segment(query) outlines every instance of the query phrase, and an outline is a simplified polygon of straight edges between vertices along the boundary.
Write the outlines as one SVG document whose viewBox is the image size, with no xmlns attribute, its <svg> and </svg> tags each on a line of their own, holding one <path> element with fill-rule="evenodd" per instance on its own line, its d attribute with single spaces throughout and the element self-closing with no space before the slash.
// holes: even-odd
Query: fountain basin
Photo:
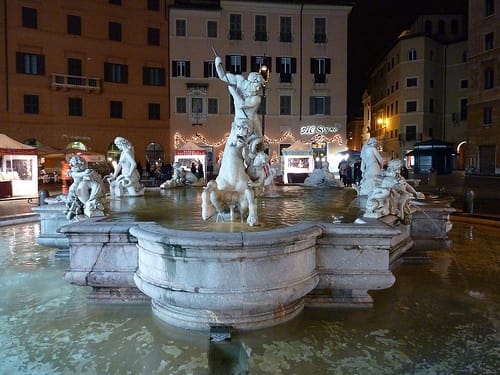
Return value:
<svg viewBox="0 0 500 375">
<path fill-rule="evenodd" d="M 319 280 L 316 270 L 316 241 L 322 234 L 322 229 L 318 224 L 306 223 L 289 227 L 260 232 L 218 233 L 175 230 L 156 225 L 139 225 L 131 228 L 130 233 L 138 239 L 138 268 L 134 278 L 138 288 L 151 298 L 154 314 L 168 324 L 190 329 L 207 330 L 213 325 L 228 325 L 241 330 L 262 328 L 282 323 L 295 317 L 304 308 L 304 297 L 315 288 Z"/>
</svg>

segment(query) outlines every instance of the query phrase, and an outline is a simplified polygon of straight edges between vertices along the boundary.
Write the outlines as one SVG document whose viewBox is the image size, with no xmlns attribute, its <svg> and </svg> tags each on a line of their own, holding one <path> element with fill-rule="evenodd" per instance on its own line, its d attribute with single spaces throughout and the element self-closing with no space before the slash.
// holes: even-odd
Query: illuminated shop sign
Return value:
<svg viewBox="0 0 500 375">
<path fill-rule="evenodd" d="M 320 126 L 311 125 L 307 126 L 302 126 L 300 129 L 300 135 L 305 135 L 324 134 L 335 133 L 339 131 L 339 126 Z"/>
</svg>

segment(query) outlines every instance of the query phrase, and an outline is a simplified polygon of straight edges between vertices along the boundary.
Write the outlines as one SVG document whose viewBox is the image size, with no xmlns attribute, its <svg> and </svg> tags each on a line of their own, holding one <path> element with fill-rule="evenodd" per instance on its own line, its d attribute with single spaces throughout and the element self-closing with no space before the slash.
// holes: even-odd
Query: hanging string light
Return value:
<svg viewBox="0 0 500 375">
<path fill-rule="evenodd" d="M 230 133 L 226 133 L 220 141 L 210 141 L 202 133 L 197 133 L 188 138 L 184 137 L 177 131 L 174 136 L 174 146 L 177 148 L 190 141 L 196 144 L 202 144 L 216 148 L 224 146 Z M 336 143 L 341 146 L 344 143 L 340 134 L 336 134 L 332 137 L 327 137 L 322 134 L 316 134 L 308 140 L 301 140 L 302 143 L 307 144 L 322 142 L 327 143 Z M 272 139 L 266 135 L 264 136 L 265 140 L 268 144 L 278 144 L 282 143 L 286 140 L 293 142 L 297 142 L 297 138 L 289 131 L 285 131 L 279 138 Z"/>
</svg>

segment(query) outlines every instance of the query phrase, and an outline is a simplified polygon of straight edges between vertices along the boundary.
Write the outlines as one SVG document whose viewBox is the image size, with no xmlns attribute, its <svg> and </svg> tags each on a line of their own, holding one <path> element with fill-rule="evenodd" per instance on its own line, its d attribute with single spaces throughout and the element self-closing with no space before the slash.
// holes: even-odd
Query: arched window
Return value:
<svg viewBox="0 0 500 375">
<path fill-rule="evenodd" d="M 430 34 L 432 34 L 432 21 L 428 20 L 426 20 L 425 23 L 425 33 Z"/>
<path fill-rule="evenodd" d="M 121 150 L 112 142 L 109 146 L 107 152 L 107 159 L 109 160 L 113 160 L 118 161 L 121 153 Z"/>
<path fill-rule="evenodd" d="M 66 149 L 74 149 L 78 150 L 87 151 L 87 148 L 84 143 L 78 141 L 75 141 L 71 142 L 66 145 Z"/>
<path fill-rule="evenodd" d="M 164 149 L 162 145 L 156 142 L 152 142 L 147 145 L 146 150 L 146 156 L 150 163 L 161 160 L 163 161 L 164 159 Z"/>
<path fill-rule="evenodd" d="M 445 21 L 443 20 L 439 20 L 438 23 L 438 33 L 440 34 L 444 34 L 446 30 L 445 25 Z"/>
</svg>

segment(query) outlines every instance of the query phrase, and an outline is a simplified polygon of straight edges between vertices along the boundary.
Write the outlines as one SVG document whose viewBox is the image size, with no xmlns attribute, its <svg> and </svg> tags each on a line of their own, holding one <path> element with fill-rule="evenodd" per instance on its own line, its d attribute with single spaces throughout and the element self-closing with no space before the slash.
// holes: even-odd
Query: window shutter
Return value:
<svg viewBox="0 0 500 375">
<path fill-rule="evenodd" d="M 190 77 L 190 61 L 185 61 L 186 67 L 186 77 Z"/>
<path fill-rule="evenodd" d="M 276 57 L 276 73 L 280 73 L 281 71 L 281 57 Z"/>
<path fill-rule="evenodd" d="M 111 70 L 111 64 L 109 63 L 104 63 L 104 77 L 105 81 L 111 81 L 111 75 L 112 77 Z"/>
<path fill-rule="evenodd" d="M 315 58 L 311 58 L 310 61 L 311 66 L 310 67 L 310 72 L 311 74 L 315 74 L 316 72 L 316 60 Z"/>
<path fill-rule="evenodd" d="M 257 64 L 256 60 L 256 56 L 251 56 L 250 59 L 251 71 L 257 72 L 259 70 Z"/>
<path fill-rule="evenodd" d="M 172 61 L 172 77 L 177 77 L 177 63 L 176 61 Z"/>
<path fill-rule="evenodd" d="M 331 103 L 331 98 L 332 97 L 329 96 L 325 97 L 325 115 L 330 115 L 331 113 L 331 107 L 330 109 Z"/>
<path fill-rule="evenodd" d="M 231 71 L 231 55 L 226 55 L 225 62 L 225 70 L 229 72 Z"/>
<path fill-rule="evenodd" d="M 206 60 L 204 63 L 204 77 L 206 78 L 210 75 L 208 74 L 209 72 L 208 63 Z"/>
<path fill-rule="evenodd" d="M 24 62 L 24 58 L 22 53 L 18 52 L 16 54 L 16 72 L 19 73 L 24 73 L 24 66 L 23 68 Z"/>
<path fill-rule="evenodd" d="M 45 56 L 43 55 L 39 55 L 39 62 L 40 66 L 39 67 L 39 71 L 40 75 L 45 75 Z"/>
<path fill-rule="evenodd" d="M 123 83 L 128 83 L 128 65 L 123 65 Z"/>
<path fill-rule="evenodd" d="M 291 73 L 294 74 L 296 73 L 297 65 L 296 58 L 291 58 Z"/>
<path fill-rule="evenodd" d="M 331 60 L 332 59 L 329 58 L 325 59 L 325 72 L 326 74 L 330 74 L 331 72 Z"/>
<path fill-rule="evenodd" d="M 147 67 L 143 67 L 142 69 L 143 75 L 143 85 L 147 85 L 148 83 L 148 69 Z"/>
<path fill-rule="evenodd" d="M 266 56 L 265 59 L 265 63 L 267 66 L 269 72 L 273 71 L 272 70 L 272 58 Z"/>
<path fill-rule="evenodd" d="M 160 84 L 161 86 L 165 86 L 165 81 L 166 77 L 165 70 L 164 68 L 161 68 L 159 74 L 160 72 Z"/>
<path fill-rule="evenodd" d="M 247 70 L 247 57 L 245 56 L 241 56 L 241 62 L 242 72 L 246 72 Z"/>
<path fill-rule="evenodd" d="M 310 113 L 308 114 L 313 115 L 315 114 L 315 97 L 311 96 L 309 101 L 310 107 Z"/>
</svg>

